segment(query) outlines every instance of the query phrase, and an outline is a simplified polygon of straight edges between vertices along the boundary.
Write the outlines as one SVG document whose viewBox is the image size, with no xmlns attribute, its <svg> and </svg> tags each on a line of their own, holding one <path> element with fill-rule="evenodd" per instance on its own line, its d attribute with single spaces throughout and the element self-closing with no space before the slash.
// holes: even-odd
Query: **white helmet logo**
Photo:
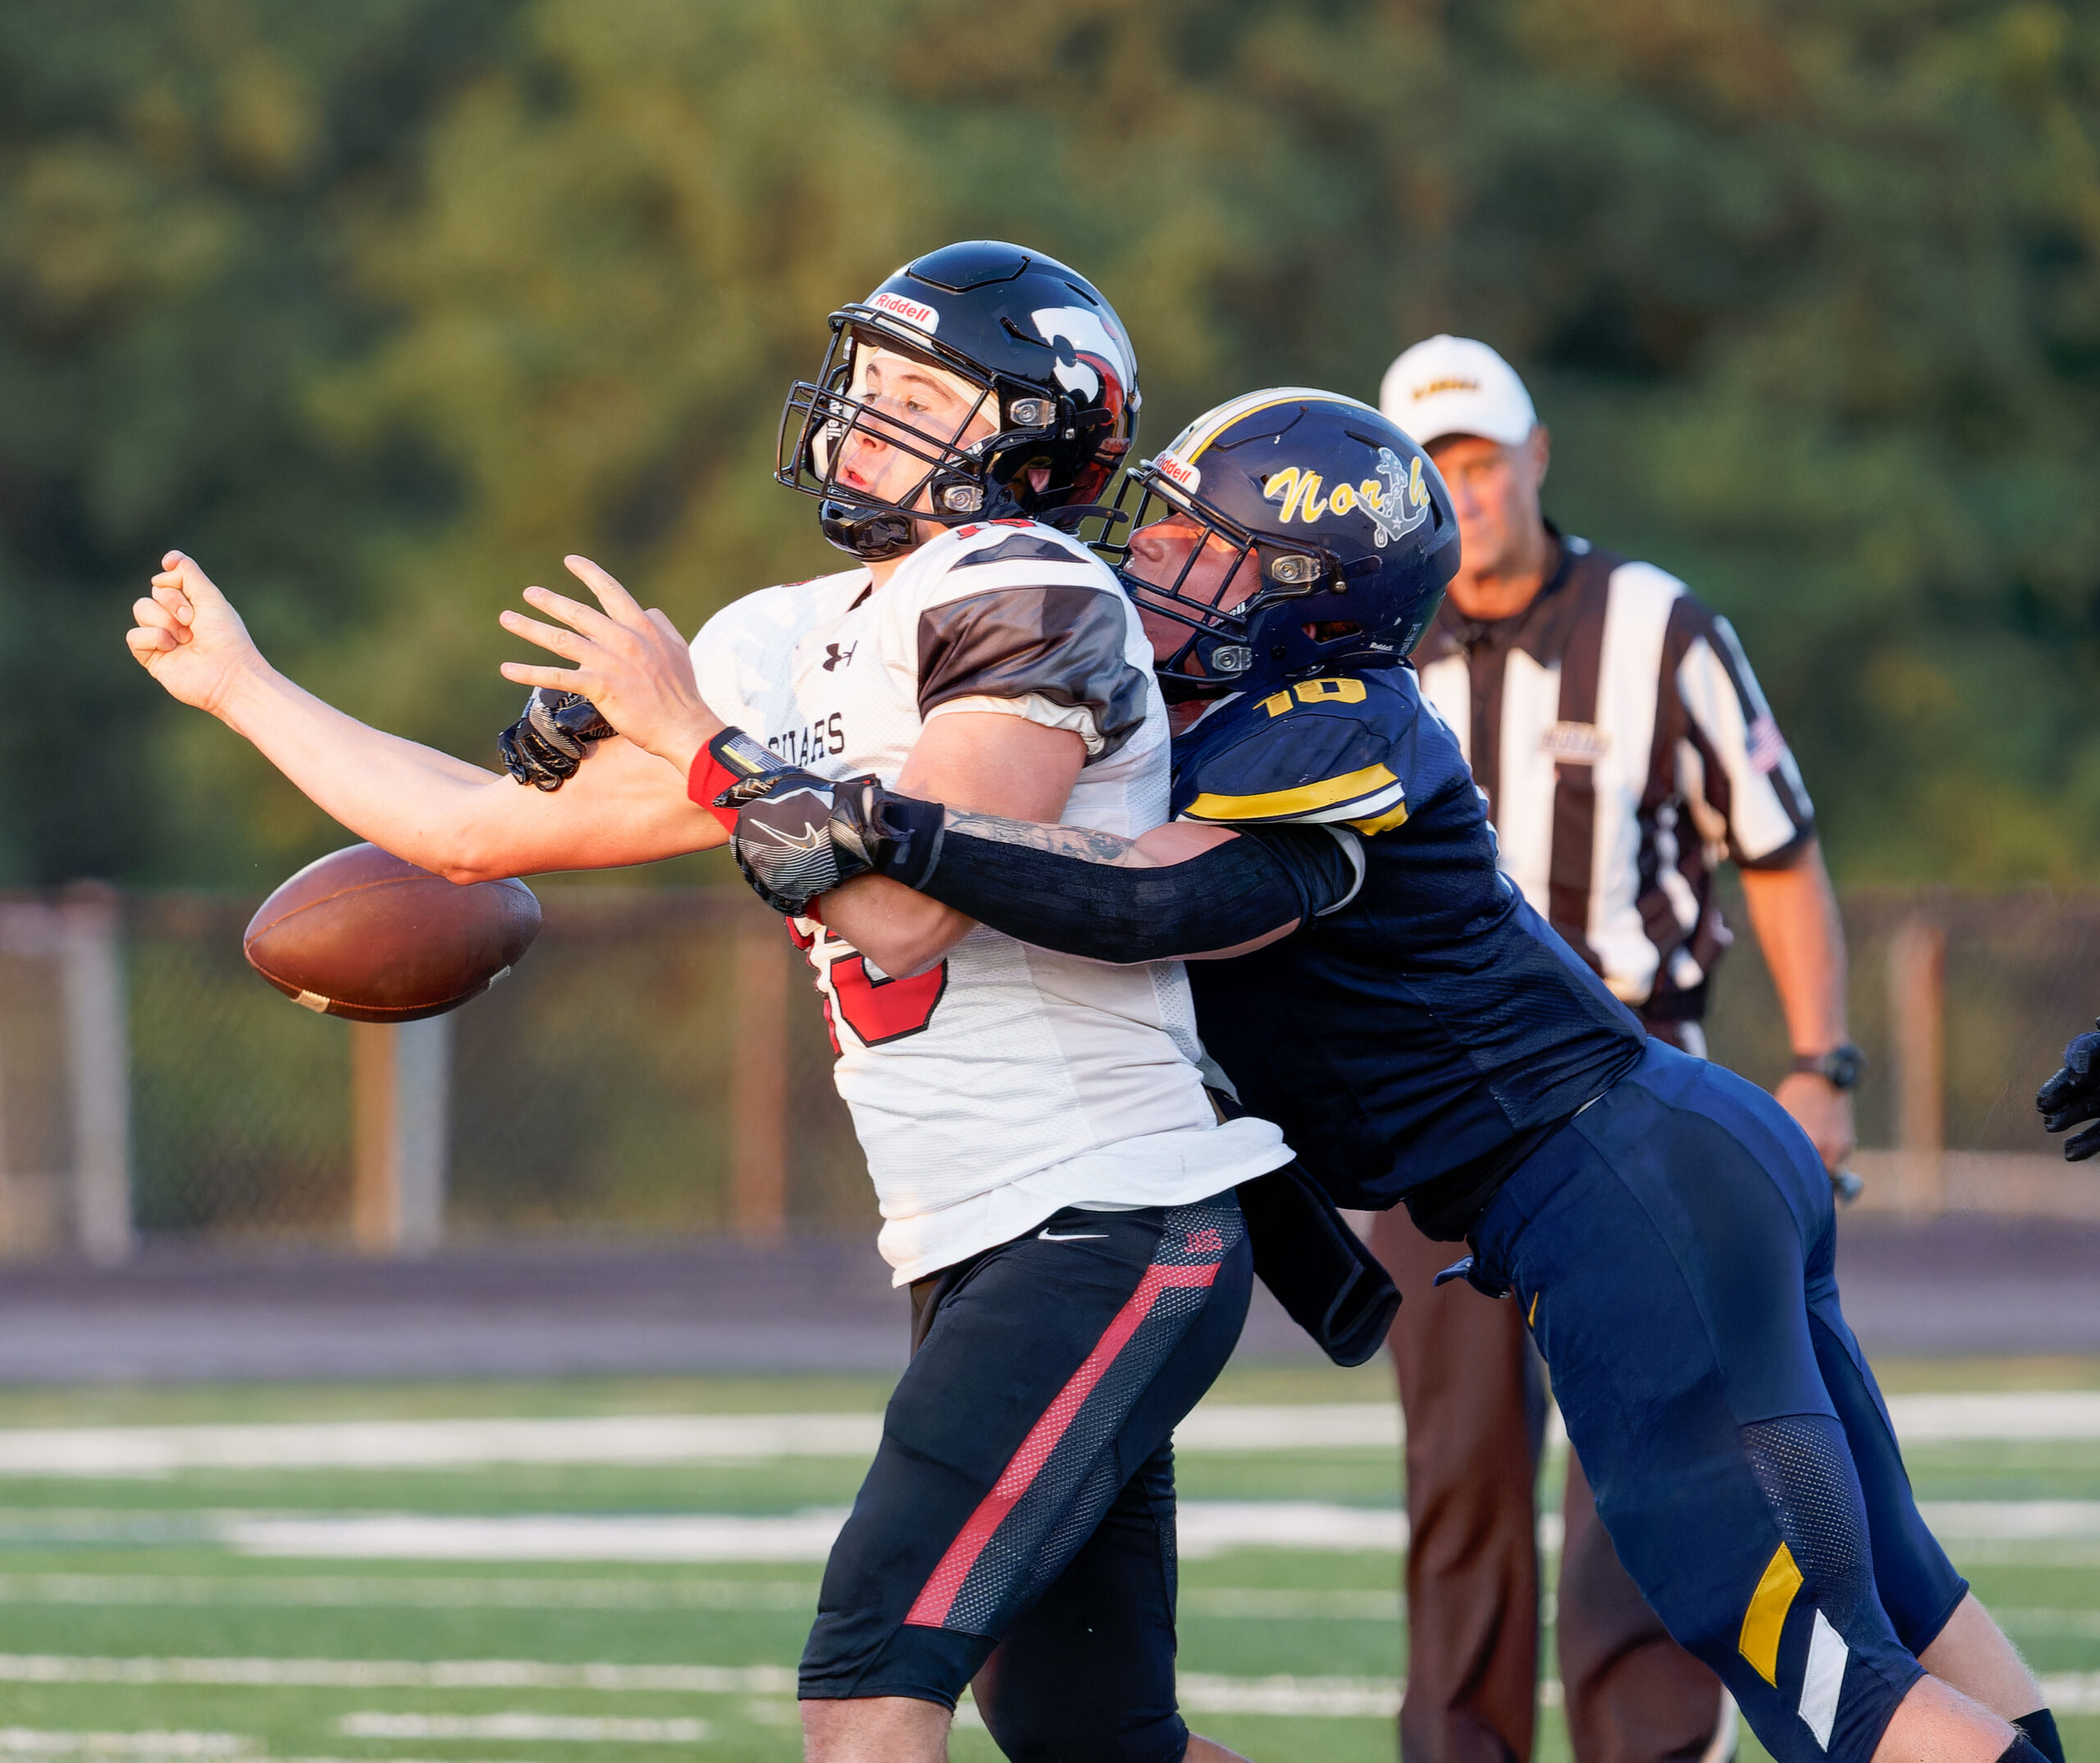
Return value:
<svg viewBox="0 0 2100 1763">
<path fill-rule="evenodd" d="M 1116 373 L 1122 394 L 1128 395 L 1135 376 L 1125 344 L 1105 325 L 1096 313 L 1083 308 L 1065 307 L 1034 310 L 1029 317 L 1045 341 L 1051 344 L 1065 343 L 1075 359 L 1068 362 L 1061 356 L 1054 377 L 1065 389 L 1088 400 L 1098 396 L 1101 389 L 1100 377 L 1086 359 L 1090 354 L 1110 368 Z"/>
<path fill-rule="evenodd" d="M 1376 467 L 1384 483 L 1383 496 L 1359 496 L 1358 503 L 1369 515 L 1376 528 L 1374 543 L 1382 550 L 1390 541 L 1396 541 L 1429 518 L 1432 502 L 1423 477 L 1421 459 L 1418 454 L 1404 470 L 1399 457 L 1389 447 L 1380 447 Z"/>
</svg>

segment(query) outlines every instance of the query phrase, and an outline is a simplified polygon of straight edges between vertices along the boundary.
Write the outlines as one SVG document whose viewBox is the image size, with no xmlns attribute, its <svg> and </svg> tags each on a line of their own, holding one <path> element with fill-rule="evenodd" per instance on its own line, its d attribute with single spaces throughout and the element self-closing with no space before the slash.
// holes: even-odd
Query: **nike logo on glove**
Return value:
<svg viewBox="0 0 2100 1763">
<path fill-rule="evenodd" d="M 1056 1242 L 1106 1240 L 1107 1233 L 1079 1233 L 1059 1234 L 1045 1228 L 1038 1232 L 1039 1240 Z"/>
</svg>

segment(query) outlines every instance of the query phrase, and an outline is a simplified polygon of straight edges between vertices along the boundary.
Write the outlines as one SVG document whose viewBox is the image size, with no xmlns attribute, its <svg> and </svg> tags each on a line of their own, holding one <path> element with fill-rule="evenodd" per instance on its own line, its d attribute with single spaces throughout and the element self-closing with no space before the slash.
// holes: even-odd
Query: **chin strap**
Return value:
<svg viewBox="0 0 2100 1763">
<path fill-rule="evenodd" d="M 911 550 L 918 543 L 915 518 L 902 511 L 887 508 L 867 508 L 829 500 L 819 504 L 819 527 L 824 537 L 832 545 L 867 562 L 883 561 Z"/>
<path fill-rule="evenodd" d="M 1100 518 L 1106 523 L 1101 538 L 1105 540 L 1108 532 L 1130 519 L 1129 513 L 1110 505 L 1097 504 L 1076 504 L 1045 509 L 1030 514 L 1029 518 L 1061 532 L 1074 532 L 1088 519 Z"/>
</svg>

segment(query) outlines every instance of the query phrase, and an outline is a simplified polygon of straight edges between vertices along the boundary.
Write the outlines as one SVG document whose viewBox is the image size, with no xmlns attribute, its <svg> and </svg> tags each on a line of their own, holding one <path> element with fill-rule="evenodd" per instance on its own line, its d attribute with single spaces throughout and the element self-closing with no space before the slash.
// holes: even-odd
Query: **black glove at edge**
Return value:
<svg viewBox="0 0 2100 1763">
<path fill-rule="evenodd" d="M 938 857 L 945 811 L 942 805 L 893 795 L 870 776 L 835 783 L 800 768 L 782 766 L 747 777 L 720 793 L 716 806 L 737 810 L 732 852 L 752 889 L 771 907 L 792 916 L 805 916 L 812 899 L 859 875 L 875 871 L 917 888 L 931 873 Z"/>
<path fill-rule="evenodd" d="M 2054 1135 L 2072 1126 L 2100 1117 L 2100 1072 L 2094 1068 L 2100 1061 L 2100 1032 L 2081 1034 L 2070 1040 L 2065 1049 L 2063 1066 L 2039 1088 L 2035 1101 L 2046 1130 Z M 2063 1149 L 2067 1162 L 2084 1161 L 2100 1151 L 2100 1126 L 2093 1126 L 2066 1140 Z"/>
<path fill-rule="evenodd" d="M 555 692 L 534 687 L 521 716 L 498 737 L 498 747 L 505 768 L 515 782 L 550 792 L 559 788 L 576 771 L 587 754 L 587 744 L 613 736 L 616 732 L 589 700 L 573 692 Z"/>
</svg>

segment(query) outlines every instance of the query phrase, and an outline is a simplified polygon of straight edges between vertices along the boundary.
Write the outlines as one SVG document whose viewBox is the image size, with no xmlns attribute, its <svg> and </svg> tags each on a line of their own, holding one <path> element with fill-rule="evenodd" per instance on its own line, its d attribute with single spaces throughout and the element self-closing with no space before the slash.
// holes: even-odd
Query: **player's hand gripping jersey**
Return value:
<svg viewBox="0 0 2100 1763">
<path fill-rule="evenodd" d="M 1068 1204 L 1177 1205 L 1207 1197 L 1289 1160 L 1276 1127 L 1253 1118 L 1219 1125 L 1203 1086 L 1187 979 L 1171 961 L 1120 970 L 1026 946 L 990 928 L 975 928 L 930 972 L 893 979 L 813 916 L 790 920 L 815 969 L 838 1057 L 837 1085 L 851 1108 L 886 1221 L 880 1244 L 901 1284 L 1014 1236 Z M 953 529 L 922 546 L 876 591 L 864 568 L 746 596 L 710 619 L 692 646 L 699 687 L 711 707 L 788 762 L 834 780 L 870 774 L 892 786 L 926 719 L 962 710 L 1010 713 L 1080 735 L 1088 758 L 1064 813 L 1071 822 L 1132 838 L 1165 820 L 1169 792 L 1167 724 L 1142 630 L 1111 573 L 1078 542 L 1040 523 L 1000 520 Z"/>
</svg>

